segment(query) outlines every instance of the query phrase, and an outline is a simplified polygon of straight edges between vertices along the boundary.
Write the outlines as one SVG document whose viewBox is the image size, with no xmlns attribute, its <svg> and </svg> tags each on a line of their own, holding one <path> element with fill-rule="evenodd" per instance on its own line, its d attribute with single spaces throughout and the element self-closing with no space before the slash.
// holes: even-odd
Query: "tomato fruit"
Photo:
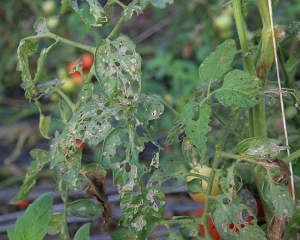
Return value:
<svg viewBox="0 0 300 240">
<path fill-rule="evenodd" d="M 81 57 L 82 63 L 83 61 L 83 66 L 82 68 L 83 72 L 88 72 L 91 68 L 93 65 L 94 60 L 92 55 L 90 54 L 82 54 Z"/>
<path fill-rule="evenodd" d="M 86 146 L 85 147 L 85 143 L 78 139 L 76 141 L 76 146 L 78 149 L 82 149 L 82 153 L 84 151 Z"/>
<path fill-rule="evenodd" d="M 209 177 L 212 169 L 211 168 L 204 165 L 201 167 L 196 167 L 189 172 L 194 173 L 196 173 L 204 176 Z M 218 183 L 219 176 L 218 172 L 216 172 L 212 188 L 211 195 L 216 196 L 214 195 L 218 195 L 222 193 L 222 191 L 219 186 L 219 181 Z M 189 192 L 189 194 L 193 200 L 201 204 L 204 204 L 205 202 L 205 196 L 206 194 L 202 192 L 200 193 L 194 194 Z M 208 183 L 203 178 L 202 180 L 202 189 L 205 190 L 207 189 Z M 198 177 L 192 176 L 187 176 L 187 177 L 186 181 L 189 182 Z"/>
<path fill-rule="evenodd" d="M 44 1 L 41 6 L 41 8 L 44 14 L 50 15 L 51 14 L 55 11 L 56 5 L 55 7 L 55 2 L 52 0 L 46 0 L 48 1 Z"/>
<path fill-rule="evenodd" d="M 56 17 L 51 17 L 46 20 L 48 28 L 51 30 L 55 30 L 57 27 L 59 23 L 59 19 Z"/>
<path fill-rule="evenodd" d="M 219 240 L 220 238 L 220 236 L 210 216 L 208 219 L 208 226 L 211 238 L 215 240 Z M 199 224 L 199 226 L 200 232 L 203 237 L 205 237 L 205 233 L 204 226 L 201 224 Z M 198 215 L 200 219 L 202 216 L 204 211 L 204 207 L 201 211 L 200 209 L 199 215 Z"/>
<path fill-rule="evenodd" d="M 23 210 L 28 209 L 26 208 L 30 205 L 28 204 L 31 204 L 31 201 L 29 199 L 25 200 L 25 201 L 18 204 L 17 205 L 18 209 Z"/>
<path fill-rule="evenodd" d="M 67 77 L 63 77 L 62 79 L 61 77 L 61 81 L 63 84 L 61 87 L 61 88 L 64 92 L 69 93 L 74 92 L 75 88 L 76 90 L 76 85 L 72 80 L 72 79 Z"/>
</svg>

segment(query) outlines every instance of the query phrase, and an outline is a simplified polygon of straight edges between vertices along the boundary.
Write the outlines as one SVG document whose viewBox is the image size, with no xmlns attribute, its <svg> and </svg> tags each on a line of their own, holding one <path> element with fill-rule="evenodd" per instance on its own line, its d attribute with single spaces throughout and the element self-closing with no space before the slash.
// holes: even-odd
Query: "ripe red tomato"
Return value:
<svg viewBox="0 0 300 240">
<path fill-rule="evenodd" d="M 83 72 L 88 72 L 92 66 L 94 61 L 93 56 L 90 54 L 82 54 L 81 57 L 81 59 L 83 63 L 83 69 L 82 67 Z"/>
<path fill-rule="evenodd" d="M 215 226 L 212 221 L 211 217 L 209 217 L 208 221 L 208 225 L 211 238 L 213 238 L 215 240 L 220 240 L 220 236 Z M 205 237 L 205 232 L 204 227 L 201 223 L 199 226 L 200 232 L 203 237 Z M 201 210 L 200 211 L 198 216 L 201 218 L 203 214 L 204 210 L 204 208 Z"/>
<path fill-rule="evenodd" d="M 23 210 L 28 209 L 26 208 L 30 205 L 28 204 L 31 204 L 31 201 L 29 199 L 25 200 L 25 201 L 18 204 L 17 205 L 18 209 Z"/>
<path fill-rule="evenodd" d="M 93 61 L 93 56 L 90 54 L 82 54 L 80 58 L 82 62 L 82 69 L 83 73 L 88 74 L 89 71 L 93 64 L 94 60 Z M 73 76 L 72 77 L 73 82 L 77 85 L 80 85 L 84 83 L 84 79 L 82 75 L 81 75 L 79 71 L 77 71 L 69 75 Z M 75 61 L 70 62 L 67 68 L 68 72 L 72 71 L 76 64 L 77 60 L 73 60 Z"/>
<path fill-rule="evenodd" d="M 78 149 L 82 149 L 82 152 L 84 152 L 86 145 L 85 147 L 85 143 L 78 139 L 76 141 L 76 146 Z"/>
</svg>

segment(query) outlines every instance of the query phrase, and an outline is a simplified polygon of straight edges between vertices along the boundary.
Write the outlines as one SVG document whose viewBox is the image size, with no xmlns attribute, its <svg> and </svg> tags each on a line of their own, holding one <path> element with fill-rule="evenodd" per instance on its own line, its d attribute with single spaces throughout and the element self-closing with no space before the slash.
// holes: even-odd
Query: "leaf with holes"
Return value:
<svg viewBox="0 0 300 240">
<path fill-rule="evenodd" d="M 35 31 L 37 34 L 38 35 L 46 34 L 49 33 L 49 30 L 47 26 L 47 20 L 44 18 L 39 18 L 33 25 L 33 27 Z"/>
<path fill-rule="evenodd" d="M 47 193 L 42 195 L 38 198 L 31 204 L 27 208 L 23 216 L 19 217 L 16 222 L 15 229 L 11 228 L 8 228 L 7 231 L 9 239 L 13 240 L 20 239 L 43 239 L 46 234 L 47 234 L 52 215 L 53 195 L 52 193 Z M 26 236 L 26 238 L 23 237 Z"/>
<path fill-rule="evenodd" d="M 133 1 L 124 9 L 124 10 L 122 14 L 123 19 L 126 21 L 130 20 L 131 18 L 134 13 L 135 11 L 137 16 L 138 15 L 142 13 L 142 9 L 139 4 L 139 2 Z"/>
<path fill-rule="evenodd" d="M 185 137 L 185 138 L 182 143 L 182 145 L 181 147 L 184 158 L 188 161 L 192 169 L 200 164 L 200 158 L 199 151 L 192 142 L 189 138 L 190 137 Z"/>
<path fill-rule="evenodd" d="M 174 189 L 186 184 L 186 176 L 187 170 L 181 161 L 167 160 L 162 162 L 161 162 L 157 170 L 155 170 L 152 176 L 148 182 L 147 184 L 147 188 L 152 188 L 164 191 Z"/>
<path fill-rule="evenodd" d="M 275 182 L 272 177 L 265 175 L 264 181 L 262 187 L 262 196 L 267 203 L 274 208 L 274 214 L 277 218 L 282 219 L 283 215 L 284 216 L 292 217 L 294 209 L 294 207 L 292 197 L 288 187 L 280 183 Z"/>
<path fill-rule="evenodd" d="M 243 184 L 242 178 L 238 171 L 236 171 L 235 166 L 235 164 L 230 165 L 232 166 L 222 168 L 221 172 L 220 170 L 220 175 L 219 184 L 221 188 L 224 193 L 228 193 L 231 196 L 235 196 L 238 191 L 242 188 Z"/>
<path fill-rule="evenodd" d="M 146 95 L 142 94 L 139 99 L 139 103 L 143 105 L 143 110 L 140 114 L 140 116 L 145 120 L 143 121 L 147 123 L 147 122 L 152 120 L 159 119 L 160 115 L 163 113 L 164 109 L 164 105 L 160 102 L 161 97 L 157 95 Z"/>
<path fill-rule="evenodd" d="M 121 219 L 119 223 L 121 227 L 128 226 L 131 231 L 136 237 L 138 239 L 147 239 L 151 234 L 159 223 L 164 215 L 165 201 L 165 197 L 163 193 L 155 189 L 151 188 L 145 188 L 143 187 L 139 193 L 134 196 L 131 191 L 126 191 L 121 198 L 121 202 L 120 206 L 123 213 L 125 213 L 125 217 Z"/>
<path fill-rule="evenodd" d="M 253 156 L 261 158 L 272 158 L 277 156 L 280 152 L 281 151 L 286 150 L 289 148 L 286 146 L 280 146 L 280 141 L 275 139 L 265 138 L 248 138 L 243 140 L 237 144 L 237 151 L 242 154 Z"/>
<path fill-rule="evenodd" d="M 167 7 L 168 4 L 171 4 L 175 1 L 173 0 L 150 0 L 151 4 L 156 7 L 159 8 L 163 9 L 163 8 Z"/>
<path fill-rule="evenodd" d="M 119 99 L 119 102 L 123 105 L 131 105 L 131 100 L 136 101 L 140 93 L 141 87 L 141 56 L 135 51 L 136 46 L 126 35 L 120 35 L 118 38 L 112 41 L 109 40 L 103 41 L 97 47 L 95 55 L 95 70 L 96 76 L 103 89 L 111 100 Z"/>
<path fill-rule="evenodd" d="M 199 75 L 201 80 L 210 86 L 213 81 L 217 79 L 218 79 L 224 75 L 229 67 L 235 56 L 236 50 L 236 44 L 234 40 L 230 39 L 229 39 L 220 44 L 216 49 L 216 51 L 210 54 L 199 67 Z"/>
<path fill-rule="evenodd" d="M 267 239 L 264 232 L 262 230 L 257 224 L 257 221 L 253 215 L 250 208 L 245 205 L 241 204 L 235 204 L 233 203 L 229 204 L 225 204 L 221 201 L 214 201 L 211 206 L 211 215 L 213 222 L 222 238 L 227 239 L 237 240 L 244 239 L 249 239 L 249 236 L 254 239 L 261 239 L 259 240 Z"/>
<path fill-rule="evenodd" d="M 256 105 L 259 101 L 258 94 L 260 89 L 259 82 L 245 72 L 238 70 L 233 70 L 226 75 L 222 87 L 215 91 L 215 95 L 217 99 L 222 105 L 227 106 L 239 106 L 248 108 Z"/>
<path fill-rule="evenodd" d="M 211 111 L 211 107 L 208 104 L 204 103 L 200 106 L 200 104 L 196 102 L 190 102 L 184 106 L 181 116 L 181 123 L 187 126 L 185 126 L 185 130 L 187 135 L 190 139 L 192 143 L 202 151 L 206 143 L 207 139 L 206 134 L 212 129 L 209 127 Z"/>
<path fill-rule="evenodd" d="M 102 7 L 98 1 L 92 0 L 86 0 L 87 3 L 82 3 L 78 4 L 78 0 L 70 0 L 69 2 L 71 7 L 75 10 L 86 24 L 93 27 L 100 27 L 109 22 L 109 18 L 105 11 Z"/>
<path fill-rule="evenodd" d="M 37 178 L 39 174 L 42 170 L 44 166 L 50 162 L 49 152 L 39 149 L 35 149 L 30 151 L 30 154 L 35 160 L 31 162 L 24 180 L 18 193 L 10 202 L 10 204 L 17 204 L 22 202 L 26 200 L 34 187 L 36 183 Z"/>
</svg>

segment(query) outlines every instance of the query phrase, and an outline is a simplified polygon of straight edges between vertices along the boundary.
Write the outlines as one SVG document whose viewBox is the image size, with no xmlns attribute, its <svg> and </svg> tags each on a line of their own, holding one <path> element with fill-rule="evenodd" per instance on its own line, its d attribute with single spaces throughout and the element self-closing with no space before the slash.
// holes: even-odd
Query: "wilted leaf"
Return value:
<svg viewBox="0 0 300 240">
<path fill-rule="evenodd" d="M 273 216 L 268 227 L 267 235 L 269 239 L 276 240 L 281 240 L 285 234 L 287 225 L 290 220 L 290 218 L 286 216 L 285 216 L 280 219 L 275 216 Z"/>
<path fill-rule="evenodd" d="M 239 153 L 257 157 L 262 158 L 269 158 L 276 157 L 282 150 L 286 150 L 288 147 L 284 146 L 280 146 L 280 141 L 275 139 L 265 138 L 248 138 L 243 140 L 237 144 L 237 150 Z"/>
<path fill-rule="evenodd" d="M 31 192 L 36 183 L 36 180 L 43 167 L 50 162 L 49 153 L 49 152 L 39 149 L 33 149 L 35 150 L 31 150 L 30 154 L 35 160 L 31 162 L 24 180 L 18 193 L 10 202 L 12 204 L 17 204 L 22 202 L 26 200 Z"/>
<path fill-rule="evenodd" d="M 201 80 L 210 86 L 213 81 L 219 78 L 225 74 L 235 56 L 236 50 L 236 44 L 234 40 L 230 39 L 229 39 L 220 44 L 216 49 L 216 51 L 210 54 L 199 67 L 199 75 Z"/>
<path fill-rule="evenodd" d="M 11 228 L 7 229 L 9 240 L 23 239 L 26 235 L 26 239 L 31 239 L 42 240 L 47 233 L 49 228 L 49 222 L 50 224 L 52 214 L 53 194 L 51 193 L 47 193 L 42 195 L 38 198 L 31 204 L 27 208 L 23 216 L 19 217 L 16 222 L 15 229 Z"/>
<path fill-rule="evenodd" d="M 215 96 L 222 105 L 227 106 L 237 106 L 249 108 L 255 105 L 259 102 L 257 95 L 260 89 L 259 82 L 245 72 L 238 70 L 233 70 L 226 75 L 224 79 L 224 83 L 220 89 L 216 90 Z"/>
<path fill-rule="evenodd" d="M 89 238 L 90 232 L 90 223 L 86 223 L 88 224 L 85 224 L 81 227 L 79 229 L 76 233 L 74 237 L 74 240 L 90 240 L 90 236 Z"/>
<path fill-rule="evenodd" d="M 211 111 L 211 107 L 208 104 L 204 103 L 200 106 L 200 104 L 196 102 L 188 102 L 184 107 L 182 111 L 181 118 L 181 124 L 186 125 L 185 128 L 186 134 L 190 139 L 193 144 L 201 151 L 204 146 L 205 146 L 207 139 L 206 134 L 212 129 L 209 127 Z"/>
<path fill-rule="evenodd" d="M 98 172 L 89 170 L 87 171 L 81 172 L 82 175 L 84 175 L 91 185 L 87 187 L 85 194 L 91 196 L 97 200 L 102 208 L 103 212 L 102 217 L 103 215 L 103 225 L 104 231 L 107 231 L 108 225 L 108 223 L 111 217 L 111 208 L 108 202 L 108 199 L 105 192 L 106 192 L 105 179 L 105 175 L 99 174 Z"/>
<path fill-rule="evenodd" d="M 90 0 L 86 0 L 87 3 L 82 3 L 78 4 L 78 0 L 70 0 L 69 2 L 71 7 L 75 10 L 86 24 L 93 27 L 100 27 L 109 22 L 109 19 L 107 14 L 98 1 Z"/>
</svg>

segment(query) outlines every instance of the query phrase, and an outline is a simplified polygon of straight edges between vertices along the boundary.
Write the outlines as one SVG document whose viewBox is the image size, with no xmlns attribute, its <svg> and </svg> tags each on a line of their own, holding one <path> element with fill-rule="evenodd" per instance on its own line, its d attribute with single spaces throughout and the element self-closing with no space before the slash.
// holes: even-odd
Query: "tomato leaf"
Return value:
<svg viewBox="0 0 300 240">
<path fill-rule="evenodd" d="M 76 233 L 74 237 L 74 240 L 88 240 L 90 239 L 89 234 L 90 236 L 90 223 L 86 223 L 88 224 L 85 224 L 81 227 L 79 229 Z"/>
<path fill-rule="evenodd" d="M 53 213 L 52 216 L 51 220 L 49 224 L 48 234 L 50 235 L 54 235 L 58 234 L 61 230 L 61 229 L 64 224 L 64 214 L 62 213 Z"/>
<path fill-rule="evenodd" d="M 16 222 L 15 229 L 9 227 L 7 231 L 9 239 L 13 240 L 18 239 L 24 239 L 24 236 L 26 236 L 26 239 L 42 239 L 47 233 L 49 228 L 48 224 L 49 224 L 51 220 L 51 216 L 53 200 L 53 193 L 46 193 L 37 198 L 33 203 L 29 205 L 25 212 L 23 216 L 19 217 Z"/>
<path fill-rule="evenodd" d="M 151 4 L 156 7 L 158 8 L 162 8 L 161 9 L 166 7 L 168 4 L 171 4 L 175 1 L 173 0 L 150 0 Z"/>
<path fill-rule="evenodd" d="M 39 126 L 40 132 L 43 137 L 47 139 L 51 139 L 50 135 L 49 137 L 49 132 L 51 124 L 51 116 L 46 116 L 45 118 L 45 115 L 41 113 L 40 116 Z"/>
<path fill-rule="evenodd" d="M 35 160 L 31 162 L 24 180 L 18 193 L 10 202 L 10 204 L 17 204 L 22 202 L 26 200 L 34 187 L 36 183 L 36 180 L 43 167 L 50 162 L 49 152 L 39 149 L 33 149 L 35 150 L 31 150 L 30 154 Z"/>
<path fill-rule="evenodd" d="M 103 40 L 97 47 L 95 55 L 95 70 L 96 76 L 102 87 L 104 93 L 108 96 L 111 101 L 116 99 L 123 105 L 128 105 L 137 100 L 141 89 L 141 56 L 135 51 L 136 46 L 131 39 L 124 35 L 120 35 L 117 39 L 111 41 L 107 39 L 106 41 Z"/>
<path fill-rule="evenodd" d="M 230 196 L 235 196 L 236 193 L 242 188 L 243 184 L 242 178 L 240 174 L 235 170 L 235 164 L 232 164 L 232 165 L 226 168 L 224 168 L 220 171 L 220 175 L 219 184 L 223 192 L 232 195 Z"/>
<path fill-rule="evenodd" d="M 77 0 L 70 0 L 69 2 L 71 7 L 76 11 L 84 22 L 88 25 L 94 27 L 100 27 L 109 22 L 109 18 L 105 11 L 102 7 L 98 1 L 88 0 L 85 1 L 88 3 L 80 3 L 79 5 Z"/>
<path fill-rule="evenodd" d="M 213 222 L 222 238 L 227 239 L 234 239 L 238 240 L 243 239 L 249 239 L 249 236 L 254 239 L 262 239 L 260 240 L 266 239 L 265 234 L 262 230 L 257 224 L 257 221 L 252 212 L 250 208 L 245 205 L 232 203 L 230 204 L 225 204 L 221 201 L 215 201 L 211 207 L 211 214 Z M 248 222 L 250 216 L 252 220 Z"/>
<path fill-rule="evenodd" d="M 188 160 L 190 166 L 193 168 L 199 165 L 200 163 L 200 159 L 199 150 L 197 149 L 189 138 L 190 137 L 185 137 L 185 139 L 183 140 L 181 148 L 182 150 L 183 155 L 186 160 Z"/>
<path fill-rule="evenodd" d="M 226 75 L 222 87 L 215 91 L 215 95 L 217 99 L 222 105 L 227 106 L 239 106 L 248 108 L 253 106 L 259 102 L 257 95 L 260 89 L 259 84 L 254 78 L 250 76 L 245 72 L 238 70 L 233 70 Z"/>
<path fill-rule="evenodd" d="M 71 203 L 68 203 L 67 207 L 67 211 L 73 215 L 73 216 L 85 218 L 89 218 L 98 217 L 102 212 L 102 210 L 100 206 L 94 202 L 90 200 L 86 199 L 79 199 L 81 200 L 77 200 Z"/>
<path fill-rule="evenodd" d="M 200 104 L 195 102 L 190 102 L 184 106 L 181 116 L 181 123 L 187 126 L 185 126 L 185 130 L 187 135 L 190 139 L 193 144 L 200 149 L 200 151 L 203 149 L 206 143 L 207 139 L 206 134 L 212 129 L 209 127 L 211 111 L 211 107 L 208 104 L 204 103 L 200 106 Z"/>
<path fill-rule="evenodd" d="M 127 240 L 131 240 L 135 238 L 135 237 L 132 232 L 128 231 L 128 229 L 124 228 L 118 228 L 118 230 L 112 233 L 111 236 L 113 240 L 121 240 L 119 239 Z"/>
<path fill-rule="evenodd" d="M 262 187 L 262 196 L 267 203 L 274 209 L 274 214 L 277 218 L 281 219 L 285 215 L 289 217 L 292 217 L 294 210 L 294 206 L 292 198 L 288 188 L 284 185 L 283 184 L 274 182 L 274 180 L 267 175 L 265 175 L 264 181 Z"/>
<path fill-rule="evenodd" d="M 197 194 L 203 192 L 205 192 L 202 187 L 202 179 L 200 178 L 195 178 L 191 180 L 192 181 L 187 182 L 188 192 L 189 192 L 193 194 Z"/>
<path fill-rule="evenodd" d="M 223 76 L 226 72 L 229 67 L 235 56 L 236 50 L 236 44 L 234 40 L 230 39 L 229 39 L 220 44 L 216 49 L 216 51 L 210 54 L 199 67 L 199 74 L 200 78 L 202 81 L 210 86 L 213 81 Z"/>
<path fill-rule="evenodd" d="M 243 140 L 237 144 L 237 150 L 239 153 L 257 157 L 264 158 L 272 158 L 277 156 L 280 152 L 280 151 L 285 150 L 289 147 L 285 146 L 280 146 L 280 141 L 275 139 L 265 138 L 248 138 Z"/>
</svg>

